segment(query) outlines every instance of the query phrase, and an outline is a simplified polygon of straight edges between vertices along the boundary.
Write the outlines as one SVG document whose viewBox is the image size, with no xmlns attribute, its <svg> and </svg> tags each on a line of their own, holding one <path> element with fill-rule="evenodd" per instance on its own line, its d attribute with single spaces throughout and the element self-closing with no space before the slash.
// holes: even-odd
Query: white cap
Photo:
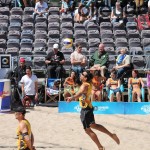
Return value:
<svg viewBox="0 0 150 150">
<path fill-rule="evenodd" d="M 58 49 L 59 45 L 58 47 L 58 44 L 54 44 L 53 47 L 54 49 Z"/>
</svg>

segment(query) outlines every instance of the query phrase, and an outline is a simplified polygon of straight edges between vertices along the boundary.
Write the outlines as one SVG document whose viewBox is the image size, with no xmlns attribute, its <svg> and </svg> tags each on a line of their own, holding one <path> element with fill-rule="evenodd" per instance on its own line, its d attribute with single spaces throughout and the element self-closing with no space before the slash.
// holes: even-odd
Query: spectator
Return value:
<svg viewBox="0 0 150 150">
<path fill-rule="evenodd" d="M 148 11 L 150 15 L 150 0 L 148 2 Z"/>
<path fill-rule="evenodd" d="M 70 77 L 67 77 L 64 82 L 64 99 L 69 96 L 72 96 L 74 93 L 74 89 L 73 89 L 75 82 L 76 74 L 73 70 L 70 75 Z"/>
<path fill-rule="evenodd" d="M 132 91 L 132 101 L 135 102 L 136 101 L 141 102 L 141 84 L 143 89 L 144 87 L 144 83 L 141 77 L 140 79 L 138 76 L 138 71 L 137 70 L 133 70 L 132 72 L 132 76 L 133 77 L 129 78 L 128 83 L 128 89 Z"/>
<path fill-rule="evenodd" d="M 82 46 L 80 44 L 76 44 L 76 50 L 72 53 L 71 54 L 70 59 L 71 57 L 72 70 L 74 70 L 77 74 L 78 77 L 82 71 L 83 73 L 83 70 L 85 66 L 87 61 L 86 57 L 82 54 Z"/>
<path fill-rule="evenodd" d="M 140 7 L 143 6 L 144 0 L 135 0 L 136 8 L 136 12 L 138 12 Z"/>
<path fill-rule="evenodd" d="M 22 77 L 20 82 L 22 83 L 22 93 L 25 98 L 26 96 L 30 98 L 34 104 L 38 99 L 38 81 L 37 76 L 32 74 L 31 68 L 32 67 L 28 66 L 26 68 L 26 75 L 25 75 Z"/>
<path fill-rule="evenodd" d="M 95 23 L 97 23 L 97 18 L 98 12 L 94 2 L 93 1 L 90 5 L 89 9 L 89 13 L 87 17 L 89 19 L 85 21 L 84 24 L 85 28 L 87 28 L 88 23 L 91 21 Z"/>
<path fill-rule="evenodd" d="M 58 46 L 59 48 L 58 44 L 54 44 L 53 47 L 53 51 L 49 53 L 48 54 L 46 58 L 46 59 L 45 63 L 49 66 L 47 68 L 48 74 L 48 78 L 62 78 L 64 74 L 63 75 L 64 71 L 63 64 L 65 63 L 65 59 L 63 53 L 58 50 Z"/>
<path fill-rule="evenodd" d="M 47 18 L 48 12 L 48 6 L 46 2 L 43 1 L 45 0 L 40 0 L 36 2 L 35 6 L 34 19 L 36 15 L 42 16 L 46 16 Z"/>
<path fill-rule="evenodd" d="M 146 70 L 147 76 L 147 83 L 148 95 L 148 100 L 150 103 L 150 70 L 148 70 L 147 72 Z"/>
<path fill-rule="evenodd" d="M 79 3 L 79 5 L 77 9 L 75 10 L 74 17 L 74 21 L 79 23 L 83 23 L 86 19 L 87 21 L 87 16 L 81 14 L 83 14 L 82 10 L 81 12 L 79 12 L 81 7 L 83 7 L 83 4 L 81 3 Z"/>
<path fill-rule="evenodd" d="M 73 16 L 74 6 L 74 1 L 70 0 L 62 0 L 62 4 L 60 12 L 63 14 L 61 15 L 68 14 L 72 14 Z"/>
<path fill-rule="evenodd" d="M 126 24 L 127 21 L 125 13 L 121 7 L 119 2 L 116 2 L 116 4 L 115 8 L 112 9 L 111 16 L 111 21 L 112 23 L 116 22 L 120 22 L 121 25 L 122 23 Z"/>
<path fill-rule="evenodd" d="M 131 70 L 131 64 L 130 66 L 131 59 L 130 61 L 130 56 L 125 53 L 127 53 L 126 49 L 121 49 L 120 51 L 120 55 L 117 57 L 116 62 L 116 66 L 114 68 L 117 72 L 117 78 L 120 78 L 123 74 L 125 72 L 129 70 Z"/>
<path fill-rule="evenodd" d="M 111 103 L 112 102 L 114 101 L 114 97 L 116 94 L 116 98 L 117 102 L 120 102 L 121 100 L 121 93 L 120 89 L 121 85 L 120 79 L 115 78 L 118 77 L 116 75 L 116 71 L 112 71 L 110 75 L 111 79 L 110 77 L 107 81 L 108 92 L 109 90 L 108 94 L 109 93 L 108 95 Z"/>
<path fill-rule="evenodd" d="M 101 101 L 102 99 L 102 92 L 103 84 L 106 80 L 106 78 L 101 76 L 100 71 L 101 70 L 95 70 L 94 73 L 92 81 L 92 87 L 91 100 L 94 101 Z"/>
<path fill-rule="evenodd" d="M 104 49 L 104 44 L 100 43 L 102 44 L 99 44 L 99 49 L 96 51 L 95 52 L 91 57 L 90 62 L 90 66 L 93 66 L 89 69 L 92 71 L 96 70 L 100 70 L 101 72 L 101 76 L 103 76 L 104 78 L 105 71 L 108 66 L 109 62 L 109 59 L 108 54 Z"/>
<path fill-rule="evenodd" d="M 111 0 L 105 0 L 105 6 L 107 6 L 111 7 Z"/>
<path fill-rule="evenodd" d="M 25 59 L 24 58 L 20 58 L 19 63 L 20 61 L 20 65 L 19 66 L 15 68 L 14 73 L 15 73 L 15 77 L 19 86 L 20 87 L 21 87 L 20 82 L 21 78 L 26 74 L 26 70 Z"/>
</svg>

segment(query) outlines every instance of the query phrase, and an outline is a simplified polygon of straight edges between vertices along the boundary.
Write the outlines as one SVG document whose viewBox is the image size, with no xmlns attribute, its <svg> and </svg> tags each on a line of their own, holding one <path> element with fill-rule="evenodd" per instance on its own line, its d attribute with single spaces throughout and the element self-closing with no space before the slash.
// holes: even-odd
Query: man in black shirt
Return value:
<svg viewBox="0 0 150 150">
<path fill-rule="evenodd" d="M 48 78 L 62 78 L 63 73 L 64 75 L 63 70 L 64 72 L 63 64 L 65 63 L 65 59 L 63 53 L 59 51 L 58 50 L 58 44 L 54 44 L 53 47 L 53 51 L 48 54 L 46 58 L 45 62 L 48 66 L 47 68 L 48 74 Z"/>
<path fill-rule="evenodd" d="M 26 74 L 26 70 L 25 59 L 24 58 L 20 58 L 19 63 L 20 61 L 20 65 L 16 68 L 15 67 L 14 73 L 15 71 L 15 76 L 18 83 L 19 83 L 19 82 L 24 75 Z"/>
</svg>

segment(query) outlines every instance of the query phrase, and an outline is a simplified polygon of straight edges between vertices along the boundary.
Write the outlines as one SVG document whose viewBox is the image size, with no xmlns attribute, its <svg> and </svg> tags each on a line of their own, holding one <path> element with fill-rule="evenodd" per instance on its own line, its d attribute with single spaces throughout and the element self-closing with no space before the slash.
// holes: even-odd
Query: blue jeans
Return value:
<svg viewBox="0 0 150 150">
<path fill-rule="evenodd" d="M 83 67 L 79 66 L 72 66 L 72 70 L 76 72 L 79 77 L 80 73 L 84 72 L 83 71 Z"/>
<path fill-rule="evenodd" d="M 117 72 L 117 78 L 120 78 L 123 74 L 125 72 L 131 68 L 129 67 L 122 67 L 124 68 L 120 68 Z"/>
</svg>

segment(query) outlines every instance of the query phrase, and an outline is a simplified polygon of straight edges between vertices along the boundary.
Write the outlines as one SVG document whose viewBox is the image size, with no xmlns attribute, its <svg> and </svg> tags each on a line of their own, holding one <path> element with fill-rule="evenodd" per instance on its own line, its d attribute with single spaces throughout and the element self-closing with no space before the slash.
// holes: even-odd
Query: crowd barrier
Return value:
<svg viewBox="0 0 150 150">
<path fill-rule="evenodd" d="M 115 114 L 130 115 L 134 115 L 138 114 L 141 115 L 145 115 L 150 114 L 150 102 L 93 102 L 94 110 L 94 114 Z M 72 102 L 68 103 L 63 101 L 60 101 L 58 105 L 58 112 L 61 113 L 79 113 L 81 109 L 78 102 Z"/>
<path fill-rule="evenodd" d="M 5 112 L 10 111 L 10 107 L 11 97 L 11 91 L 10 80 L 8 79 L 0 79 L 0 113 L 3 112 Z"/>
</svg>

